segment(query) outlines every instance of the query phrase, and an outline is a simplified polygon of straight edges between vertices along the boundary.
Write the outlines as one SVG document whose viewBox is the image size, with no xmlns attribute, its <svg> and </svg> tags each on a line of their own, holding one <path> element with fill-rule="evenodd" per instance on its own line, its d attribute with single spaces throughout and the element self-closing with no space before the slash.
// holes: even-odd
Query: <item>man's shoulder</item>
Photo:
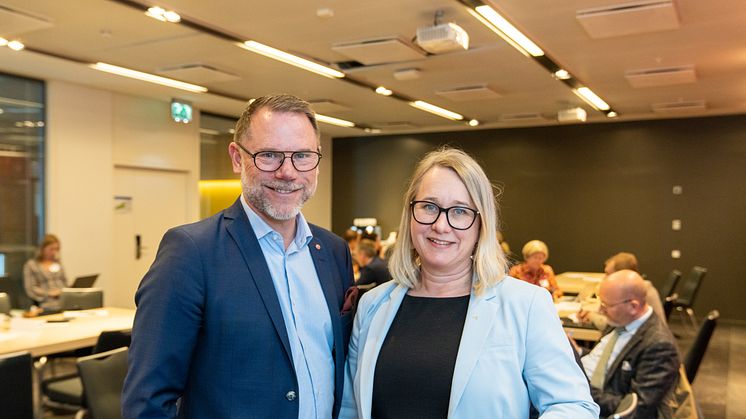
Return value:
<svg viewBox="0 0 746 419">
<path fill-rule="evenodd" d="M 655 313 L 652 313 L 650 317 L 643 323 L 644 324 L 640 327 L 643 341 L 646 346 L 670 346 L 677 347 L 676 341 L 667 325 L 663 323 L 659 317 L 657 317 Z"/>
</svg>

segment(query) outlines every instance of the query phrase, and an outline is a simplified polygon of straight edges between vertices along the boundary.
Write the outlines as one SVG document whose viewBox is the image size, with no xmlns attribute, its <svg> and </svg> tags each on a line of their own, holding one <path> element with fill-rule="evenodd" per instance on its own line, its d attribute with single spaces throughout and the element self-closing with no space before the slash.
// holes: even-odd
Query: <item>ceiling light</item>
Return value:
<svg viewBox="0 0 746 419">
<path fill-rule="evenodd" d="M 205 87 L 179 81 L 122 67 L 112 65 L 100 62 L 90 65 L 91 68 L 98 70 L 122 76 L 149 82 L 163 85 L 188 91 L 199 93 L 203 93 L 209 90 Z"/>
<path fill-rule="evenodd" d="M 0 47 L 5 46 L 7 45 L 9 41 L 7 39 L 0 37 Z"/>
<path fill-rule="evenodd" d="M 463 120 L 464 118 L 462 115 L 428 103 L 423 101 L 418 100 L 408 103 L 412 106 L 421 110 L 452 120 Z"/>
<path fill-rule="evenodd" d="M 387 96 L 391 96 L 393 93 L 392 91 L 382 86 L 380 86 L 375 89 L 375 92 L 381 95 Z"/>
<path fill-rule="evenodd" d="M 514 47 L 525 55 L 530 55 L 536 57 L 543 56 L 544 52 L 528 38 L 491 7 L 486 5 L 482 5 L 473 9 L 479 14 L 472 13 L 472 9 L 466 9 L 475 17 Z"/>
<path fill-rule="evenodd" d="M 339 71 L 288 53 L 254 41 L 247 41 L 236 44 L 242 48 L 265 56 L 306 70 L 330 78 L 342 78 L 346 75 Z"/>
<path fill-rule="evenodd" d="M 574 93 L 597 110 L 604 111 L 609 110 L 610 106 L 592 91 L 586 87 L 581 87 L 573 90 Z"/>
<path fill-rule="evenodd" d="M 179 14 L 173 11 L 167 10 L 160 7 L 151 7 L 144 13 L 150 17 L 164 22 L 175 23 L 180 22 L 181 18 Z"/>
<path fill-rule="evenodd" d="M 572 77 L 569 72 L 563 69 L 560 69 L 556 71 L 555 70 L 554 75 L 555 77 L 560 80 L 567 80 L 571 78 Z"/>
<path fill-rule="evenodd" d="M 355 127 L 355 124 L 352 122 L 332 117 L 319 114 L 316 114 L 316 119 L 317 121 L 333 125 L 350 128 Z"/>
<path fill-rule="evenodd" d="M 25 47 L 26 46 L 22 43 L 18 41 L 14 40 L 7 43 L 7 47 L 11 49 L 11 50 L 18 51 L 23 50 Z"/>
<path fill-rule="evenodd" d="M 369 133 L 380 133 L 381 131 L 381 129 L 375 128 L 364 128 L 364 132 Z"/>
<path fill-rule="evenodd" d="M 613 111 L 611 111 L 606 114 L 608 118 L 616 118 L 618 116 L 617 112 Z"/>
<path fill-rule="evenodd" d="M 479 125 L 479 121 L 475 119 L 472 119 L 468 121 L 468 125 L 474 127 L 478 126 Z"/>
</svg>

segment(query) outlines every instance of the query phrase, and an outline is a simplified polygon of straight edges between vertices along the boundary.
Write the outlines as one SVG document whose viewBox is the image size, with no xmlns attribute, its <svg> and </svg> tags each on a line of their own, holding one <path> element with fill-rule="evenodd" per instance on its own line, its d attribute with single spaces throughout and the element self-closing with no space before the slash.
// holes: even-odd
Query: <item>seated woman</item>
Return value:
<svg viewBox="0 0 746 419">
<path fill-rule="evenodd" d="M 60 297 L 63 288 L 67 286 L 67 282 L 63 268 L 59 261 L 60 243 L 59 239 L 55 235 L 48 234 L 44 238 L 39 247 L 36 256 L 32 259 L 28 260 L 24 266 L 23 274 L 25 291 L 30 298 L 40 307 L 46 310 L 58 310 L 61 308 L 60 303 Z"/>
<path fill-rule="evenodd" d="M 401 418 L 441 418 L 462 419 L 485 418 L 527 418 L 530 403 L 545 417 L 583 419 L 598 418 L 599 408 L 592 400 L 587 380 L 575 360 L 549 295 L 542 290 L 506 275 L 506 263 L 496 238 L 497 213 L 493 187 L 481 167 L 465 152 L 447 148 L 430 153 L 418 164 L 404 198 L 399 234 L 390 263 L 393 279 L 367 292 L 360 300 L 349 346 L 340 419 Z"/>
<path fill-rule="evenodd" d="M 522 251 L 524 262 L 514 266 L 510 270 L 509 275 L 516 278 L 547 289 L 555 299 L 562 296 L 562 292 L 558 287 L 552 267 L 543 263 L 548 259 L 548 248 L 545 243 L 539 240 L 532 240 L 525 244 Z"/>
</svg>

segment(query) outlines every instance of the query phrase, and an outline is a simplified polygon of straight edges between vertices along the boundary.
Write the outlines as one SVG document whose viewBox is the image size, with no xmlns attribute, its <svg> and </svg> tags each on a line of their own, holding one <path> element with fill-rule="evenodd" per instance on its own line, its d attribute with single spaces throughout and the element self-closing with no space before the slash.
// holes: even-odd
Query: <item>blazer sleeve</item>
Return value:
<svg viewBox="0 0 746 419">
<path fill-rule="evenodd" d="M 27 296 L 36 302 L 43 302 L 47 297 L 46 289 L 42 286 L 41 282 L 43 279 L 32 267 L 33 262 L 30 260 L 24 264 L 23 272 L 24 288 Z"/>
<path fill-rule="evenodd" d="M 143 279 L 135 297 L 137 308 L 132 335 L 132 342 L 129 353 L 129 367 L 123 390 L 122 410 L 123 418 L 172 418 L 177 416 L 177 401 L 184 391 L 195 345 L 202 322 L 204 287 L 204 272 L 198 248 L 193 239 L 184 230 L 172 229 L 165 234 L 159 248 L 155 262 Z"/>
<path fill-rule="evenodd" d="M 525 349 L 524 377 L 532 404 L 538 409 L 541 418 L 578 418 L 597 419 L 599 415 L 599 407 L 592 399 L 587 378 L 575 360 L 570 343 L 563 331 L 555 308 L 552 302 L 550 294 L 536 287 L 527 318 Z"/>
<path fill-rule="evenodd" d="M 670 341 L 659 341 L 655 342 L 649 342 L 649 346 L 642 351 L 634 368 L 634 375 L 631 380 L 630 391 L 638 394 L 638 406 L 636 412 L 637 417 L 656 417 L 658 408 L 668 394 L 675 386 L 678 378 L 679 360 L 676 347 Z M 601 407 L 601 412 L 605 414 L 612 414 L 625 395 L 602 390 L 597 388 L 592 388 L 593 397 Z"/>
<path fill-rule="evenodd" d="M 357 402 L 354 390 L 354 380 L 356 376 L 359 350 L 360 334 L 362 326 L 365 321 L 362 317 L 365 317 L 364 301 L 369 298 L 364 298 L 361 302 L 354 320 L 351 337 L 350 337 L 345 366 L 345 371 L 343 395 L 340 412 L 338 418 L 341 419 L 358 419 Z"/>
</svg>

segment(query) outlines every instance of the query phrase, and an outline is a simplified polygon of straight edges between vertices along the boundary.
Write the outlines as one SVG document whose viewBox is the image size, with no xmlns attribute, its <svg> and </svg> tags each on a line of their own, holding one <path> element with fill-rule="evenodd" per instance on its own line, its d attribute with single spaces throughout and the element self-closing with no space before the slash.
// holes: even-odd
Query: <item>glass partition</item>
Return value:
<svg viewBox="0 0 746 419">
<path fill-rule="evenodd" d="M 45 107 L 44 82 L 0 73 L 0 198 L 0 258 L 3 262 L 0 266 L 0 292 L 6 292 L 10 294 L 15 307 L 25 307 L 28 303 L 22 285 L 22 271 L 25 261 L 34 254 L 36 247 L 44 232 L 44 169 Z"/>
<path fill-rule="evenodd" d="M 202 113 L 200 119 L 201 155 L 200 153 L 201 167 L 199 187 L 200 195 L 200 218 L 206 218 L 231 205 L 240 194 L 240 176 L 232 172 L 231 164 L 228 152 L 228 145 L 232 141 L 236 119 L 209 114 Z"/>
</svg>

